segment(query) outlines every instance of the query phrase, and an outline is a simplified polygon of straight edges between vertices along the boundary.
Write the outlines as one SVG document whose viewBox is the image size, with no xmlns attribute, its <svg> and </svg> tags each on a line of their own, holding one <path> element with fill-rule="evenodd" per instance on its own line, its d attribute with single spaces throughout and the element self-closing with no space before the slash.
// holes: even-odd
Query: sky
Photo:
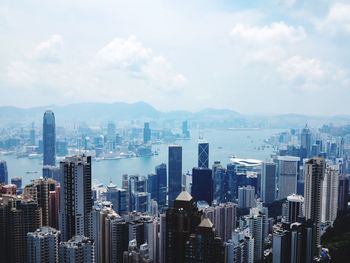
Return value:
<svg viewBox="0 0 350 263">
<path fill-rule="evenodd" d="M 294 113 L 320 115 L 350 114 L 350 1 L 300 0 L 263 0 L 257 1 L 236 0 L 179 0 L 175 1 L 109 0 L 66 0 L 54 1 L 28 0 L 24 1 L 2 0 L 0 6 L 0 106 L 10 105 L 22 107 L 44 106 L 53 104 L 60 105 L 83 102 L 131 102 L 144 101 L 163 111 L 180 110 L 196 111 L 205 108 L 225 108 L 248 114 L 265 114 Z"/>
</svg>

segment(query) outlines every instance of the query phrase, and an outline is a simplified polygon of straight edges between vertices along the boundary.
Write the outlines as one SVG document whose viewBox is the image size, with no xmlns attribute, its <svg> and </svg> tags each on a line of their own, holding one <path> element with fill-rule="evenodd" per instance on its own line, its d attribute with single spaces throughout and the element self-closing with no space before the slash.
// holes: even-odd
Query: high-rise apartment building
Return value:
<svg viewBox="0 0 350 263">
<path fill-rule="evenodd" d="M 57 182 L 55 180 L 48 178 L 41 178 L 39 179 L 33 180 L 31 184 L 25 186 L 24 189 L 23 193 L 25 197 L 31 198 L 38 203 L 38 204 L 41 209 L 42 213 L 42 222 L 43 226 L 50 226 L 50 217 L 49 219 L 51 208 L 50 210 L 50 205 L 52 205 L 50 198 L 50 192 L 55 190 Z M 58 214 L 54 215 L 52 216 L 58 216 L 56 215 Z"/>
<path fill-rule="evenodd" d="M 337 165 L 327 165 L 325 172 L 325 176 L 323 181 L 322 194 L 322 209 L 321 222 L 325 223 L 329 223 L 332 225 L 335 220 L 337 216 L 338 208 L 338 198 L 339 192 L 338 194 L 339 182 L 339 173 Z"/>
<path fill-rule="evenodd" d="M 94 245 L 92 240 L 86 237 L 82 236 L 73 236 L 69 241 L 63 242 L 60 243 L 60 253 L 59 251 L 60 257 L 60 262 L 65 263 L 93 263 L 95 262 L 94 253 Z"/>
<path fill-rule="evenodd" d="M 59 243 L 59 238 L 60 232 L 53 228 L 49 227 L 42 227 L 33 232 L 29 232 L 27 235 L 27 263 L 35 263 L 39 262 L 52 263 L 59 263 L 58 251 Z"/>
<path fill-rule="evenodd" d="M 55 117 L 54 113 L 50 110 L 48 110 L 44 113 L 43 120 L 43 164 L 46 165 L 50 165 L 54 166 L 56 161 L 55 162 L 56 156 L 56 136 L 55 121 Z"/>
<path fill-rule="evenodd" d="M 274 163 L 265 162 L 262 164 L 261 183 L 260 189 L 261 191 L 260 196 L 262 201 L 265 203 L 271 203 L 275 200 L 276 196 L 275 197 L 276 191 L 276 164 Z"/>
<path fill-rule="evenodd" d="M 304 167 L 304 175 L 305 185 L 304 189 L 305 207 L 305 215 L 306 219 L 312 219 L 315 228 L 313 241 L 314 253 L 316 257 L 319 253 L 320 243 L 320 227 L 322 212 L 322 190 L 323 182 L 325 174 L 325 162 L 323 158 L 318 157 L 316 158 L 312 158 L 306 161 Z"/>
<path fill-rule="evenodd" d="M 173 202 L 176 198 L 181 192 L 182 188 L 182 147 L 177 145 L 170 145 L 168 151 L 168 177 L 169 175 L 168 184 L 168 206 L 171 207 L 173 203 Z"/>
<path fill-rule="evenodd" d="M 0 199 L 0 247 L 1 261 L 8 263 L 26 262 L 27 256 L 27 232 L 33 232 L 37 229 L 42 226 L 41 213 L 41 208 L 37 204 L 37 203 L 31 200 L 22 200 L 14 196 L 2 196 Z"/>
<path fill-rule="evenodd" d="M 92 206 L 91 175 L 91 157 L 87 156 L 73 156 L 71 157 L 66 157 L 65 160 L 60 162 L 60 175 L 61 179 L 60 184 L 61 189 L 60 196 L 59 229 L 61 232 L 61 240 L 66 241 L 77 235 L 84 236 L 90 236 L 91 214 Z"/>
<path fill-rule="evenodd" d="M 201 142 L 198 143 L 198 168 L 209 168 L 209 144 L 210 143 L 201 141 Z"/>
<path fill-rule="evenodd" d="M 283 199 L 297 191 L 297 183 L 299 167 L 298 168 L 300 159 L 299 157 L 289 156 L 278 156 L 277 160 L 278 162 L 277 174 L 278 182 L 278 199 Z"/>
</svg>

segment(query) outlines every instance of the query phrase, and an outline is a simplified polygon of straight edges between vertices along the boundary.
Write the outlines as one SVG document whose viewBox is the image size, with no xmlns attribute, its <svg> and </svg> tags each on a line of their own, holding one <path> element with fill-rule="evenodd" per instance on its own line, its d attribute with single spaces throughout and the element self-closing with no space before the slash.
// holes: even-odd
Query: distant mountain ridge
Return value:
<svg viewBox="0 0 350 263">
<path fill-rule="evenodd" d="M 0 122 L 11 123 L 11 122 L 16 123 L 36 121 L 42 118 L 43 113 L 48 109 L 53 110 L 57 118 L 59 119 L 78 122 L 101 121 L 121 121 L 139 119 L 157 119 L 161 118 L 168 119 L 197 119 L 195 120 L 216 118 L 217 119 L 230 118 L 240 115 L 237 112 L 225 109 L 214 109 L 208 108 L 197 112 L 183 111 L 177 111 L 163 112 L 144 102 L 129 103 L 121 102 L 115 102 L 113 103 L 77 103 L 64 106 L 59 106 L 53 105 L 41 107 L 22 108 L 11 106 L 4 106 L 0 107 Z"/>
<path fill-rule="evenodd" d="M 112 121 L 151 120 L 188 120 L 200 123 L 201 127 L 221 128 L 238 127 L 278 128 L 303 127 L 307 123 L 313 127 L 331 123 L 335 125 L 350 124 L 350 115 L 324 116 L 310 116 L 292 113 L 288 114 L 264 115 L 245 115 L 229 109 L 222 109 L 206 108 L 197 112 L 183 111 L 176 111 L 162 112 L 145 102 L 126 103 L 124 102 L 115 102 L 113 103 L 78 103 L 62 106 L 52 105 L 40 107 L 22 108 L 11 106 L 0 106 L 0 127 L 7 124 L 27 124 L 34 122 L 37 124 L 42 122 L 42 117 L 45 110 L 50 109 L 54 111 L 58 123 L 71 122 L 79 123 L 84 122 L 90 124 L 94 124 Z"/>
</svg>

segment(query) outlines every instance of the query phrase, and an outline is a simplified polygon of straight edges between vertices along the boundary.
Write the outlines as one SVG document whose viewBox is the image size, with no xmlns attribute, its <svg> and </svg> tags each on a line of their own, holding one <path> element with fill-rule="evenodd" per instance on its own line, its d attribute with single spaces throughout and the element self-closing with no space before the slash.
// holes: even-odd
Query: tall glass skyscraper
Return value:
<svg viewBox="0 0 350 263">
<path fill-rule="evenodd" d="M 8 173 L 7 168 L 6 161 L 4 161 L 0 160 L 0 184 L 8 184 Z"/>
<path fill-rule="evenodd" d="M 168 170 L 169 180 L 168 205 L 171 206 L 173 202 L 176 198 L 181 192 L 182 188 L 182 147 L 177 145 L 171 145 L 173 146 L 169 146 L 168 155 Z"/>
<path fill-rule="evenodd" d="M 47 110 L 44 114 L 43 119 L 43 165 L 50 165 L 54 166 L 55 165 L 56 147 L 56 141 L 55 122 L 55 118 L 54 114 L 51 110 Z"/>
<path fill-rule="evenodd" d="M 198 145 L 198 168 L 209 168 L 209 143 L 205 142 L 199 142 Z"/>
</svg>

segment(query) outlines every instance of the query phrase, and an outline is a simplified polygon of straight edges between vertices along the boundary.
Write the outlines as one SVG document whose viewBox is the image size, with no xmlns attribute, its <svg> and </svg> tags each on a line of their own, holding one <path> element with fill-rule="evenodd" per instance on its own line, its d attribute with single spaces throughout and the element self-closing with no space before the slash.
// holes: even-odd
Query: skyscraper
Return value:
<svg viewBox="0 0 350 263">
<path fill-rule="evenodd" d="M 239 187 L 238 196 L 238 206 L 241 208 L 250 208 L 254 206 L 255 206 L 256 201 L 255 198 L 255 187 L 253 186 L 247 185 L 249 186 L 245 186 Z"/>
<path fill-rule="evenodd" d="M 223 244 L 221 238 L 215 236 L 214 228 L 212 222 L 207 218 L 203 218 L 201 222 L 195 230 L 193 234 L 190 235 L 189 239 L 186 243 L 185 252 L 185 262 L 197 263 L 210 263 L 215 262 L 219 263 L 224 262 L 224 249 Z"/>
<path fill-rule="evenodd" d="M 163 163 L 155 167 L 155 173 L 157 177 L 157 181 L 158 193 L 157 201 L 160 208 L 164 207 L 166 204 L 167 183 L 167 168 L 165 163 Z"/>
<path fill-rule="evenodd" d="M 194 233 L 195 228 L 200 224 L 201 220 L 202 213 L 198 209 L 192 196 L 186 191 L 182 191 L 174 201 L 173 207 L 169 208 L 166 213 L 166 243 L 165 241 L 166 249 L 166 253 L 165 262 L 172 263 L 185 262 L 185 253 L 186 241 L 188 240 L 191 233 Z"/>
<path fill-rule="evenodd" d="M 276 184 L 276 165 L 277 164 L 273 163 L 264 162 L 262 165 L 261 184 L 261 200 L 265 203 L 271 203 L 275 200 Z"/>
<path fill-rule="evenodd" d="M 42 214 L 42 222 L 43 226 L 49 226 L 50 218 L 49 219 L 50 203 L 50 191 L 55 191 L 56 183 L 58 183 L 54 180 L 49 178 L 47 179 L 40 178 L 40 179 L 35 180 L 30 184 L 25 186 L 23 193 L 26 197 L 31 198 L 38 203 L 39 207 L 41 208 Z"/>
<path fill-rule="evenodd" d="M 31 126 L 29 137 L 29 141 L 30 145 L 34 146 L 36 143 L 36 137 L 34 123 L 32 123 L 32 128 Z"/>
<path fill-rule="evenodd" d="M 44 113 L 43 120 L 43 165 L 50 165 L 54 166 L 55 164 L 56 152 L 56 138 L 55 121 L 55 117 L 54 113 L 50 110 L 48 110 Z"/>
<path fill-rule="evenodd" d="M 93 263 L 95 262 L 94 255 L 94 246 L 93 241 L 86 237 L 82 236 L 73 236 L 69 241 L 63 242 L 60 243 L 60 262 L 71 263 Z"/>
<path fill-rule="evenodd" d="M 207 142 L 199 142 L 198 145 L 198 168 L 209 168 L 209 143 Z"/>
<path fill-rule="evenodd" d="M 325 223 L 329 223 L 332 225 L 335 220 L 337 216 L 338 208 L 338 199 L 339 177 L 339 173 L 337 165 L 327 165 L 325 171 L 325 176 L 323 181 L 322 194 L 322 209 L 321 222 Z"/>
<path fill-rule="evenodd" d="M 68 157 L 63 161 L 60 162 L 60 175 L 61 179 L 60 184 L 61 189 L 60 198 L 59 224 L 61 233 L 61 240 L 66 241 L 77 235 L 81 235 L 90 236 L 91 213 L 92 207 L 91 175 L 91 156 L 74 156 L 72 157 Z"/>
<path fill-rule="evenodd" d="M 33 232 L 29 232 L 27 235 L 27 262 L 30 263 L 44 262 L 47 263 L 58 263 L 58 256 L 59 236 L 60 232 L 55 229 L 50 227 L 42 227 Z"/>
<path fill-rule="evenodd" d="M 143 143 L 146 144 L 151 140 L 151 131 L 149 122 L 145 122 L 144 124 L 143 135 Z"/>
<path fill-rule="evenodd" d="M 343 175 L 339 177 L 339 186 L 338 206 L 338 210 L 341 211 L 346 210 L 348 206 L 348 200 L 349 182 L 348 177 L 347 177 Z"/>
<path fill-rule="evenodd" d="M 304 196 L 294 194 L 287 197 L 287 211 L 286 222 L 290 223 L 290 224 L 298 221 L 298 218 L 304 216 Z"/>
<path fill-rule="evenodd" d="M 33 232 L 37 229 L 42 226 L 41 215 L 41 208 L 38 207 L 37 203 L 31 200 L 22 200 L 14 196 L 2 196 L 0 199 L 0 248 L 1 262 L 11 263 L 26 262 L 27 254 L 27 244 L 26 240 L 28 232 Z"/>
<path fill-rule="evenodd" d="M 301 150 L 302 148 L 305 152 L 305 156 L 302 157 L 310 157 L 311 151 L 311 134 L 310 130 L 307 125 L 306 125 L 304 129 L 302 130 L 301 135 Z"/>
<path fill-rule="evenodd" d="M 8 184 L 8 174 L 6 161 L 0 160 L 0 184 Z"/>
<path fill-rule="evenodd" d="M 207 168 L 193 168 L 192 171 L 192 189 L 191 193 L 195 201 L 206 201 L 209 205 L 212 203 L 213 199 L 213 187 L 212 170 Z"/>
<path fill-rule="evenodd" d="M 282 199 L 287 197 L 287 196 L 297 192 L 297 184 L 298 170 L 299 172 L 298 166 L 300 158 L 299 157 L 287 156 L 278 156 L 277 161 L 278 159 L 278 168 L 277 172 L 278 182 L 278 199 Z"/>
<path fill-rule="evenodd" d="M 171 207 L 176 197 L 181 193 L 182 187 L 182 147 L 177 145 L 170 145 L 168 151 L 168 173 L 169 179 L 168 184 L 169 188 L 168 193 L 168 206 Z"/>
<path fill-rule="evenodd" d="M 305 184 L 304 188 L 305 200 L 305 215 L 306 219 L 312 219 L 315 228 L 313 240 L 314 256 L 318 256 L 320 244 L 320 225 L 321 219 L 322 197 L 322 187 L 324 178 L 325 170 L 325 163 L 323 158 L 318 157 L 316 158 L 312 158 L 305 162 L 304 169 L 304 174 Z"/>
</svg>

